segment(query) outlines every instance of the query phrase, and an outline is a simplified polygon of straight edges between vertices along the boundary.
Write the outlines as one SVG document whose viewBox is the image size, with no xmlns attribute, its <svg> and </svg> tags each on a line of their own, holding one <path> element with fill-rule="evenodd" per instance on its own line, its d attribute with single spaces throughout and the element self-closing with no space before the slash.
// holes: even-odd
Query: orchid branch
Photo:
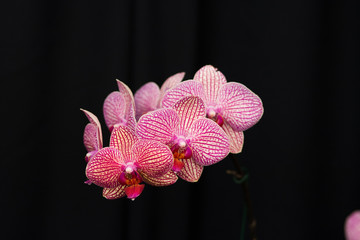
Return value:
<svg viewBox="0 0 360 240">
<path fill-rule="evenodd" d="M 231 170 L 227 170 L 227 173 L 233 176 L 237 183 L 241 184 L 244 195 L 244 199 L 245 203 L 244 209 L 245 215 L 247 212 L 247 219 L 249 223 L 249 227 L 251 235 L 251 240 L 255 240 L 257 239 L 256 232 L 256 221 L 253 212 L 252 204 L 250 196 L 248 181 L 248 174 L 244 172 L 243 168 L 241 167 L 239 163 L 236 159 L 233 154 L 229 154 L 232 160 L 236 170 L 235 171 Z M 243 234 L 244 229 L 242 229 L 242 237 L 244 233 Z"/>
</svg>

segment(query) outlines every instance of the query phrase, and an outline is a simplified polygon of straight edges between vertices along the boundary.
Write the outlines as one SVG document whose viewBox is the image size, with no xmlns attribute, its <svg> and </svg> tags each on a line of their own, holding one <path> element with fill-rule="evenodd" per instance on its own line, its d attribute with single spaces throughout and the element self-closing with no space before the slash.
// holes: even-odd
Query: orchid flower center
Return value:
<svg viewBox="0 0 360 240">
<path fill-rule="evenodd" d="M 190 147 L 184 138 L 179 138 L 177 141 L 177 142 L 171 149 L 173 153 L 174 159 L 174 164 L 172 170 L 176 173 L 180 171 L 184 166 L 183 159 L 188 159 L 192 157 L 192 151 Z"/>
<path fill-rule="evenodd" d="M 144 185 L 139 183 L 143 182 L 141 177 L 136 170 L 136 165 L 135 167 L 132 163 L 128 163 L 125 167 L 123 171 L 120 176 L 119 181 L 121 184 L 126 186 L 125 190 L 126 196 L 132 200 L 133 200 L 140 195 L 144 187 Z"/>
<path fill-rule="evenodd" d="M 207 110 L 207 112 L 206 117 L 214 121 L 220 126 L 222 126 L 224 124 L 224 120 L 220 113 L 219 114 L 219 110 L 215 108 L 211 107 L 210 106 Z"/>
</svg>

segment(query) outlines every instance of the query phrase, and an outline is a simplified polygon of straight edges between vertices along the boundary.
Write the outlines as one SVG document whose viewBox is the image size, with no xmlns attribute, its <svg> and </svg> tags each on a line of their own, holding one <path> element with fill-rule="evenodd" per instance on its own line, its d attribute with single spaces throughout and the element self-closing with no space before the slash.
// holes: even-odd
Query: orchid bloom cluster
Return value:
<svg viewBox="0 0 360 240">
<path fill-rule="evenodd" d="M 125 196 L 133 200 L 141 194 L 146 184 L 154 186 L 167 186 L 173 184 L 180 178 L 189 182 L 198 182 L 205 166 L 212 165 L 222 160 L 230 153 L 236 154 L 241 152 L 244 141 L 243 131 L 251 127 L 259 121 L 263 113 L 263 106 L 260 98 L 245 86 L 236 82 L 227 82 L 224 75 L 213 66 L 207 65 L 197 71 L 193 79 L 183 81 L 185 73 L 178 73 L 168 78 L 160 88 L 156 83 L 150 82 L 142 86 L 134 95 L 125 83 L 117 80 L 118 90 L 111 93 L 104 101 L 103 110 L 106 125 L 111 133 L 109 147 L 103 147 L 102 130 L 98 118 L 90 112 L 82 109 L 89 121 L 84 130 L 84 145 L 88 152 L 85 157 L 87 164 L 86 168 L 87 184 L 93 183 L 103 188 L 103 196 L 108 199 L 117 199 Z"/>
</svg>

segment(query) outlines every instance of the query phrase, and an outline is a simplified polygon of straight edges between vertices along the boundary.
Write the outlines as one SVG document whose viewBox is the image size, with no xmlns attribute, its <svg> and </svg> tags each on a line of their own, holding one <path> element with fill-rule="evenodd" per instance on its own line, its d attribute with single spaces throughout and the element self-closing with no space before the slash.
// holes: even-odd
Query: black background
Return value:
<svg viewBox="0 0 360 240">
<path fill-rule="evenodd" d="M 240 163 L 250 170 L 250 189 L 256 218 L 258 239 L 343 239 L 343 225 L 346 216 L 360 207 L 359 109 L 359 11 L 356 1 L 256 1 L 252 0 L 230 1 L 134 1 L 22 1 L 1 2 L 1 116 L 2 120 L 1 149 L 1 239 L 239 239 L 243 204 L 242 190 L 224 171 L 234 168 L 229 158 L 206 168 L 199 182 L 194 185 L 180 180 L 173 186 L 158 188 L 147 186 L 141 196 L 133 202 L 127 199 L 110 201 L 101 197 L 101 187 L 85 185 L 85 149 L 82 142 L 82 136 L 87 120 L 79 108 L 85 108 L 98 116 L 103 126 L 104 142 L 108 144 L 109 135 L 102 116 L 102 102 L 110 92 L 117 90 L 115 78 L 122 80 L 134 91 L 149 80 L 161 84 L 168 76 L 185 70 L 187 80 L 203 65 L 212 64 L 224 73 L 228 81 L 242 82 L 262 98 L 265 110 L 264 116 L 258 124 L 246 131 L 243 153 L 239 154 Z"/>
</svg>

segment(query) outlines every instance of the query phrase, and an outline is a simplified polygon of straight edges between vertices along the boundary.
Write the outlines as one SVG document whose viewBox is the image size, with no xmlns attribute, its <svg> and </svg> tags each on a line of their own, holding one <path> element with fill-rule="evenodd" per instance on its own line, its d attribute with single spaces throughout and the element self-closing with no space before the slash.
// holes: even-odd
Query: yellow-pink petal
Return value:
<svg viewBox="0 0 360 240">
<path fill-rule="evenodd" d="M 222 160 L 228 155 L 229 151 L 229 138 L 221 127 L 216 123 L 210 119 L 204 118 L 205 119 L 200 119 L 194 122 L 189 131 L 190 142 L 190 146 L 192 150 L 193 156 L 194 161 L 199 165 L 206 166 L 214 164 Z"/>
<path fill-rule="evenodd" d="M 116 148 L 106 147 L 97 152 L 87 165 L 86 170 L 86 175 L 89 180 L 93 183 L 99 186 L 107 188 L 112 188 L 116 187 L 120 185 L 119 180 L 121 173 L 121 169 L 124 164 L 123 156 Z"/>
<path fill-rule="evenodd" d="M 177 102 L 174 104 L 173 108 L 177 113 L 180 119 L 179 126 L 177 133 L 181 135 L 187 135 L 187 132 L 195 121 L 202 118 L 205 118 L 206 114 L 206 111 L 204 103 L 201 98 L 193 96 L 189 96 L 181 99 Z"/>
<path fill-rule="evenodd" d="M 194 76 L 194 80 L 201 82 L 204 88 L 205 97 L 204 101 L 205 101 L 207 105 L 216 105 L 217 102 L 218 92 L 222 85 L 226 83 L 226 79 L 224 75 L 219 71 L 217 69 L 210 65 L 206 65 L 197 71 Z"/>
<path fill-rule="evenodd" d="M 179 124 L 179 117 L 174 109 L 159 109 L 159 110 L 153 111 L 144 115 L 140 118 L 136 129 L 136 133 L 140 139 L 144 139 L 153 140 L 159 141 L 167 145 L 172 139 L 174 135 L 175 129 Z"/>
<path fill-rule="evenodd" d="M 112 132 L 110 140 L 110 147 L 114 148 L 118 150 L 127 158 L 131 155 L 132 147 L 135 143 L 137 141 L 137 137 L 134 132 L 130 127 L 120 125 L 120 126 L 115 127 L 113 131 Z"/>
<path fill-rule="evenodd" d="M 234 82 L 230 82 L 222 86 L 219 92 L 218 100 L 221 106 L 221 113 L 223 117 L 230 125 L 235 131 L 244 131 L 251 127 L 259 121 L 262 116 L 264 111 L 261 99 L 254 93 L 245 86 L 239 83 Z"/>
<path fill-rule="evenodd" d="M 132 149 L 133 154 L 133 158 L 135 159 L 138 166 L 139 174 L 144 173 L 150 177 L 159 177 L 170 171 L 173 165 L 173 155 L 169 147 L 157 141 L 149 140 L 140 140 L 135 143 Z"/>
<path fill-rule="evenodd" d="M 121 198 L 125 196 L 125 190 L 126 186 L 124 185 L 119 185 L 119 186 L 112 188 L 104 188 L 103 191 L 103 197 L 104 197 L 109 200 L 113 200 Z"/>
<path fill-rule="evenodd" d="M 203 171 L 203 166 L 200 165 L 195 162 L 193 158 L 189 158 L 191 159 L 182 159 L 184 166 L 181 170 L 181 171 L 177 173 L 178 176 L 184 180 L 190 182 L 197 182 L 201 176 Z"/>
</svg>

